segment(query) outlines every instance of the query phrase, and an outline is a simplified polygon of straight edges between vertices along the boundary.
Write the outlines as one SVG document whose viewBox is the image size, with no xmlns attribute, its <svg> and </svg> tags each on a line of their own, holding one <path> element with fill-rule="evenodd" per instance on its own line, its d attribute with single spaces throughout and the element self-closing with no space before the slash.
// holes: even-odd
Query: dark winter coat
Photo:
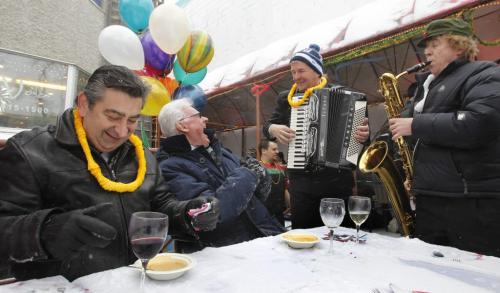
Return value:
<svg viewBox="0 0 500 293">
<path fill-rule="evenodd" d="M 177 244 L 179 249 L 187 252 L 201 249 L 205 247 L 219 247 L 250 240 L 259 237 L 274 235 L 281 233 L 283 229 L 269 213 L 259 198 L 254 195 L 258 178 L 253 172 L 244 167 L 240 167 L 240 160 L 221 145 L 212 133 L 208 133 L 210 138 L 210 144 L 216 155 L 215 161 L 202 146 L 193 150 L 184 135 L 173 136 L 162 140 L 160 149 L 157 155 L 162 173 L 166 183 L 179 200 L 186 200 L 201 196 L 213 196 L 219 199 L 220 205 L 220 221 L 214 231 L 202 232 L 198 234 L 199 239 L 191 238 L 178 239 Z"/>
<path fill-rule="evenodd" d="M 465 197 L 500 197 L 500 67 L 491 62 L 469 62 L 460 58 L 450 64 L 430 83 L 428 95 L 421 114 L 413 113 L 412 137 L 418 139 L 414 153 L 414 168 L 413 189 L 416 193 L 440 196 Z M 428 75 L 418 76 L 419 86 L 416 94 L 415 103 L 422 99 L 423 91 L 422 85 Z"/>
<path fill-rule="evenodd" d="M 127 233 L 129 220 L 132 213 L 138 211 L 156 210 L 168 214 L 170 218 L 170 232 L 178 230 L 188 229 L 184 213 L 185 203 L 178 202 L 168 190 L 159 171 L 155 158 L 149 151 L 145 151 L 147 166 L 146 176 L 143 184 L 135 192 L 121 193 L 104 191 L 87 169 L 87 162 L 81 147 L 76 138 L 71 110 L 67 110 L 58 120 L 57 124 L 22 132 L 9 139 L 4 149 L 0 150 L 0 239 L 0 261 L 2 266 L 10 264 L 14 275 L 23 279 L 60 274 L 71 280 L 83 275 L 127 265 L 136 259 L 131 250 Z M 100 219 L 115 228 L 117 232 L 116 238 L 105 248 L 88 247 L 67 259 L 62 261 L 51 259 L 40 241 L 40 231 L 45 220 L 53 213 L 76 210 L 99 204 L 106 202 L 113 203 L 112 209 Z M 117 150 L 115 163 L 109 167 L 97 151 L 92 150 L 93 157 L 100 166 L 104 176 L 111 178 L 115 177 L 120 182 L 128 183 L 135 179 L 138 167 L 134 147 L 127 142 Z"/>
</svg>

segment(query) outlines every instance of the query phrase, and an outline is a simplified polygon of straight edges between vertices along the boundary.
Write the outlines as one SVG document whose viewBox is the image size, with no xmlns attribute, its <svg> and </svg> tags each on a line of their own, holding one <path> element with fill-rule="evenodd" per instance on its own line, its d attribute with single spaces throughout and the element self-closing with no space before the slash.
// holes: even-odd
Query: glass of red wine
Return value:
<svg viewBox="0 0 500 293">
<path fill-rule="evenodd" d="M 142 293 L 143 291 L 146 270 L 149 260 L 156 256 L 163 246 L 168 232 L 168 216 L 162 213 L 154 212 L 136 212 L 131 215 L 128 232 L 133 252 L 141 262 L 143 268 L 141 276 L 140 289 Z"/>
</svg>

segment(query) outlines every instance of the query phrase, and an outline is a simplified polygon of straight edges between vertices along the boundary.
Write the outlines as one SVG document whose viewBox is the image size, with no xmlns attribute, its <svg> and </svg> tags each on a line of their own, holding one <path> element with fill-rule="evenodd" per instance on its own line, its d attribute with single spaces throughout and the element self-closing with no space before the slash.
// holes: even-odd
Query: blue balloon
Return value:
<svg viewBox="0 0 500 293">
<path fill-rule="evenodd" d="M 193 107 L 199 111 L 200 112 L 202 112 L 207 103 L 207 98 L 205 94 L 201 88 L 197 85 L 184 85 L 186 86 L 181 86 L 177 88 L 174 92 L 172 96 L 173 101 L 174 100 L 182 98 L 190 98 L 193 103 Z"/>
<path fill-rule="evenodd" d="M 207 73 L 207 67 L 204 68 L 198 71 L 190 73 L 185 72 L 178 62 L 178 60 L 177 59 L 174 63 L 173 70 L 175 78 L 181 85 L 195 85 L 202 81 L 206 75 Z"/>
<path fill-rule="evenodd" d="M 132 30 L 137 33 L 141 32 L 148 27 L 149 23 L 149 18 L 154 8 L 152 0 L 119 0 L 119 11 L 121 18 L 126 25 Z"/>
</svg>

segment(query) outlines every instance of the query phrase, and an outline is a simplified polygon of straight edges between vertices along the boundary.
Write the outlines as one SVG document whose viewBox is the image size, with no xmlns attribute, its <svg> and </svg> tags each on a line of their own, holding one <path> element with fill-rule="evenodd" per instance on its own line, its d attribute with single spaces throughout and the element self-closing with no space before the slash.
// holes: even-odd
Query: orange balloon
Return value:
<svg viewBox="0 0 500 293">
<path fill-rule="evenodd" d="M 164 78 L 159 78 L 159 80 L 166 88 L 169 92 L 171 96 L 176 89 L 179 87 L 179 84 L 177 80 L 172 78 L 166 77 L 162 77 Z"/>
<path fill-rule="evenodd" d="M 141 114 L 147 116 L 157 116 L 164 105 L 168 103 L 171 99 L 170 94 L 163 84 L 158 80 L 152 77 L 140 76 L 144 83 L 150 86 L 151 90 L 149 94 L 146 99 L 146 103 L 141 111 Z"/>
</svg>

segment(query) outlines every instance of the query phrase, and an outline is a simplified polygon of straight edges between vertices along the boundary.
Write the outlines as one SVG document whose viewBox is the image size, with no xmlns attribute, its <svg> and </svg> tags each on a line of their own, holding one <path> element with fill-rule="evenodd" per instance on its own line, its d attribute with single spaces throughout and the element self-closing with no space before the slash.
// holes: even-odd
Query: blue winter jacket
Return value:
<svg viewBox="0 0 500 293">
<path fill-rule="evenodd" d="M 185 237 L 177 240 L 177 249 L 184 252 L 191 252 L 207 247 L 220 247 L 254 239 L 259 237 L 275 235 L 284 231 L 283 227 L 272 217 L 258 197 L 254 195 L 257 183 L 257 176 L 249 169 L 240 166 L 240 160 L 228 150 L 222 146 L 214 136 L 213 132 L 207 131 L 210 138 L 210 145 L 217 155 L 214 161 L 205 148 L 200 147 L 191 151 L 191 146 L 184 135 L 179 135 L 163 139 L 157 157 L 163 175 L 166 183 L 178 199 L 190 199 L 200 196 L 213 196 L 219 199 L 220 205 L 220 219 L 216 229 L 212 231 L 198 233 L 193 237 Z"/>
</svg>

